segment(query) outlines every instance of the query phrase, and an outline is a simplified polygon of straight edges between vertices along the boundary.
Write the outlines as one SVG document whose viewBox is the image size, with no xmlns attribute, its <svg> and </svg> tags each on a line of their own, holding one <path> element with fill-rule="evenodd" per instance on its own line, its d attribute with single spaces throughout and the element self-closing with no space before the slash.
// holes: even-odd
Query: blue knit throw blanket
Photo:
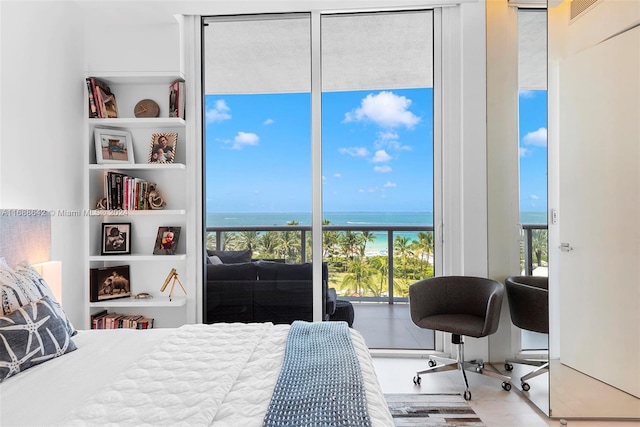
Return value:
<svg viewBox="0 0 640 427">
<path fill-rule="evenodd" d="M 263 425 L 267 427 L 301 426 L 310 427 L 345 426 L 371 426 L 367 410 L 365 392 L 359 364 L 351 339 L 349 328 L 345 322 L 327 322 L 313 323 L 297 321 L 292 324 L 288 335 L 283 364 Z"/>
</svg>

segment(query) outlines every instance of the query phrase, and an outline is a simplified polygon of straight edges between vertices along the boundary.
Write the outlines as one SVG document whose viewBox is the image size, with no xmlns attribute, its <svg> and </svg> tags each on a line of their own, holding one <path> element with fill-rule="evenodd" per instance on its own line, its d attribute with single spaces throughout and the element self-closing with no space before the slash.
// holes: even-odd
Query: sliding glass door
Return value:
<svg viewBox="0 0 640 427">
<path fill-rule="evenodd" d="M 409 284 L 433 274 L 434 247 L 433 242 L 434 171 L 433 163 L 433 11 L 413 11 L 342 14 L 322 16 L 322 133 L 323 211 L 325 235 L 324 255 L 331 268 L 332 283 L 344 298 L 361 301 L 407 302 Z"/>
<path fill-rule="evenodd" d="M 311 217 L 311 142 L 310 75 L 310 14 L 288 14 L 233 17 L 207 18 L 204 30 L 205 95 L 205 180 L 207 248 L 233 250 L 251 249 L 253 258 L 275 259 L 291 263 L 307 261 L 306 238 Z"/>
<path fill-rule="evenodd" d="M 409 283 L 434 275 L 435 258 L 434 227 L 434 12 L 430 10 L 348 13 L 302 13 L 204 18 L 203 41 L 205 127 L 204 160 L 207 249 L 252 250 L 253 258 L 272 259 L 288 263 L 312 262 L 313 235 L 323 240 L 315 245 L 329 271 L 329 287 L 336 289 L 339 298 L 360 305 L 371 302 L 383 307 L 397 306 L 405 323 L 401 326 L 408 337 L 423 333 L 409 322 L 407 298 Z M 399 348 L 434 348 L 433 333 L 410 345 L 398 344 Z M 322 224 L 321 232 L 314 230 L 313 225 Z M 386 343 L 372 346 L 389 347 Z"/>
</svg>

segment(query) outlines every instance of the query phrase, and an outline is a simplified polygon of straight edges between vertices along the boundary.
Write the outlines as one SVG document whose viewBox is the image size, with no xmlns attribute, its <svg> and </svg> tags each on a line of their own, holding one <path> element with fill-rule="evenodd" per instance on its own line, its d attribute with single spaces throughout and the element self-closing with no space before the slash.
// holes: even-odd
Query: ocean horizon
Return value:
<svg viewBox="0 0 640 427">
<path fill-rule="evenodd" d="M 328 220 L 330 225 L 368 226 L 391 225 L 397 226 L 416 225 L 433 225 L 433 212 L 324 212 L 323 219 Z M 242 212 L 240 213 L 207 213 L 206 226 L 213 227 L 258 226 L 282 226 L 294 221 L 300 225 L 311 226 L 311 213 L 291 212 Z M 520 218 L 521 224 L 540 225 L 547 225 L 547 212 L 520 212 Z"/>
<path fill-rule="evenodd" d="M 368 226 L 381 226 L 433 225 L 433 212 L 325 212 L 323 218 L 329 221 L 329 225 Z M 232 227 L 253 226 L 282 226 L 294 221 L 300 225 L 311 226 L 311 213 L 280 212 L 278 213 L 207 213 L 206 227 Z M 373 242 L 367 243 L 366 256 L 388 255 L 387 232 L 373 232 L 374 238 Z M 521 212 L 520 218 L 522 224 L 535 225 L 546 225 L 546 212 Z M 418 232 L 405 231 L 394 232 L 394 236 L 400 236 L 414 241 L 418 240 Z"/>
</svg>

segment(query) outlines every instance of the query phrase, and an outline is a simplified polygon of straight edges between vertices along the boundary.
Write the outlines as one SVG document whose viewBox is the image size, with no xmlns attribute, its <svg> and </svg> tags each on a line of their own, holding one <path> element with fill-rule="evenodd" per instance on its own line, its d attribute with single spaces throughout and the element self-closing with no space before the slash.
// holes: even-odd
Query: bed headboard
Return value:
<svg viewBox="0 0 640 427">
<path fill-rule="evenodd" d="M 8 265 L 14 265 L 24 260 L 28 260 L 32 264 L 50 260 L 51 232 L 51 219 L 49 211 L 30 209 L 0 209 L 0 257 L 4 257 Z"/>
</svg>

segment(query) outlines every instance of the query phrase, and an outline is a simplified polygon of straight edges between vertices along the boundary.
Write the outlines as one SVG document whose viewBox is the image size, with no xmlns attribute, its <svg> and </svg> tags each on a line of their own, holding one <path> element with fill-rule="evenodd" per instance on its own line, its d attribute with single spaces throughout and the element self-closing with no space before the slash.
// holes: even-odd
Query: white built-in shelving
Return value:
<svg viewBox="0 0 640 427">
<path fill-rule="evenodd" d="M 105 309 L 124 314 L 138 314 L 154 318 L 154 327 L 177 327 L 187 322 L 187 308 L 189 299 L 178 285 L 170 302 L 167 291 L 159 291 L 173 267 L 179 274 L 181 282 L 187 289 L 193 289 L 188 250 L 190 239 L 194 239 L 187 227 L 190 222 L 188 218 L 189 168 L 195 166 L 187 161 L 190 141 L 187 140 L 186 122 L 183 118 L 169 117 L 169 85 L 176 80 L 185 80 L 182 73 L 146 72 L 108 72 L 104 73 L 88 73 L 86 77 L 94 77 L 108 85 L 115 96 L 118 110 L 118 118 L 85 118 L 85 194 L 86 208 L 90 213 L 85 222 L 87 236 L 85 265 L 87 281 L 86 290 L 86 328 L 90 327 L 90 315 Z M 104 197 L 104 178 L 110 170 L 156 183 L 156 190 L 166 203 L 163 209 L 118 211 L 98 209 L 97 202 Z M 149 299 L 123 298 L 97 302 L 89 302 L 89 269 L 126 265 L 130 268 L 131 294 L 148 293 L 154 297 Z M 130 132 L 132 137 L 134 163 L 117 163 L 99 164 L 96 159 L 94 132 L 96 128 L 116 129 Z M 131 254 L 101 255 L 103 223 L 131 223 L 130 239 Z M 148 163 L 153 133 L 178 133 L 174 163 L 158 164 Z M 153 251 L 159 227 L 181 227 L 176 253 L 172 255 L 154 255 Z M 133 113 L 135 104 L 142 99 L 153 99 L 160 107 L 160 116 L 151 118 L 136 118 Z"/>
</svg>

